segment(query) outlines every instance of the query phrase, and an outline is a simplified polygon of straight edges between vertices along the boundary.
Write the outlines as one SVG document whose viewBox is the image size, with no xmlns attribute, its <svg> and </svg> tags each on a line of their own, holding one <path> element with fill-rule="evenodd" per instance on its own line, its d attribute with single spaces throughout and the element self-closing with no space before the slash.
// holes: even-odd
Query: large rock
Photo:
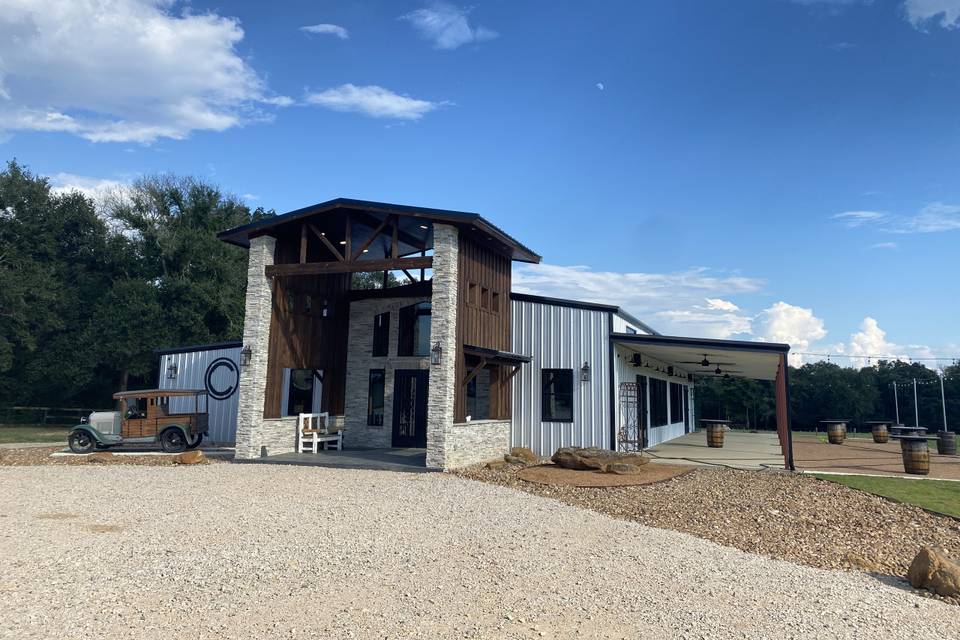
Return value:
<svg viewBox="0 0 960 640">
<path fill-rule="evenodd" d="M 201 464 L 206 462 L 206 456 L 201 450 L 191 450 L 179 454 L 174 457 L 174 462 L 178 464 L 192 465 L 195 464 Z"/>
<path fill-rule="evenodd" d="M 577 470 L 591 470 L 606 471 L 610 465 L 616 464 L 629 465 L 638 467 L 650 461 L 638 453 L 619 452 L 596 448 L 581 448 L 565 447 L 557 450 L 551 459 L 557 466 Z"/>
<path fill-rule="evenodd" d="M 535 454 L 530 448 L 524 447 L 513 447 L 510 452 L 512 456 L 524 459 L 529 464 L 535 464 L 540 462 L 540 457 Z"/>
<path fill-rule="evenodd" d="M 909 568 L 907 577 L 912 586 L 916 588 L 924 588 L 941 596 L 950 597 L 960 597 L 960 564 L 946 557 L 943 553 L 928 547 L 923 547 L 914 559 Z"/>
<path fill-rule="evenodd" d="M 104 451 L 100 451 L 88 455 L 86 459 L 86 463 L 104 463 L 112 461 L 114 458 L 114 454 L 110 452 Z"/>
</svg>

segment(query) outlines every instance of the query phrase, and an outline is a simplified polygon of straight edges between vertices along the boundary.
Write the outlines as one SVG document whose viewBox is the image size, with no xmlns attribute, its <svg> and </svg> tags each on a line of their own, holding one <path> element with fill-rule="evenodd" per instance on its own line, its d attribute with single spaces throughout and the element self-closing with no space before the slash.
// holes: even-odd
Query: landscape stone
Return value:
<svg viewBox="0 0 960 640">
<path fill-rule="evenodd" d="M 206 456 L 201 450 L 192 450 L 181 453 L 174 457 L 174 462 L 178 464 L 192 465 L 195 464 L 201 464 L 206 462 Z"/>
<path fill-rule="evenodd" d="M 943 553 L 929 547 L 923 547 L 914 559 L 909 568 L 907 577 L 912 586 L 916 588 L 923 588 L 945 597 L 960 597 L 960 564 L 950 559 Z"/>
<path fill-rule="evenodd" d="M 565 468 L 577 470 L 593 470 L 604 471 L 609 464 L 621 463 L 636 466 L 646 464 L 650 460 L 638 453 L 612 451 L 593 447 L 585 448 L 564 447 L 557 450 L 551 459 L 557 465 Z"/>
</svg>

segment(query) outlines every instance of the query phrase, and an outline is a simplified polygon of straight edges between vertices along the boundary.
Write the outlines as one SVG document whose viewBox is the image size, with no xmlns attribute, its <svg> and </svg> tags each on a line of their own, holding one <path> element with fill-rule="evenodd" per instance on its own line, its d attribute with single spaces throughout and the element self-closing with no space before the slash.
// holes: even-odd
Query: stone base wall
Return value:
<svg viewBox="0 0 960 640">
<path fill-rule="evenodd" d="M 502 459 L 503 455 L 509 453 L 511 421 L 482 420 L 453 424 L 447 427 L 444 436 L 445 452 L 443 470 L 455 469 L 496 459 Z"/>
<path fill-rule="evenodd" d="M 248 457 L 272 456 L 296 451 L 296 438 L 297 416 L 287 416 L 282 418 L 263 419 L 253 433 L 252 449 L 256 450 L 256 454 Z M 331 426 L 344 426 L 344 416 L 330 416 Z M 348 433 L 344 433 L 344 445 L 347 446 Z"/>
</svg>

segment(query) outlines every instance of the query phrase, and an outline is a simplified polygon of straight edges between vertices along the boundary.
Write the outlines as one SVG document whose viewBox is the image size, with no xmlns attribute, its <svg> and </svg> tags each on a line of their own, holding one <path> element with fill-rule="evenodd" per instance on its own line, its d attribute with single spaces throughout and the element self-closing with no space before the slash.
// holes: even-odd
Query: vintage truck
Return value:
<svg viewBox="0 0 960 640">
<path fill-rule="evenodd" d="M 177 453 L 199 446 L 208 431 L 207 394 L 206 390 L 140 390 L 119 392 L 113 395 L 114 399 L 120 401 L 120 411 L 92 412 L 86 421 L 72 428 L 68 437 L 69 448 L 75 453 L 88 453 L 94 450 L 129 444 L 141 445 L 159 443 L 164 452 Z M 172 414 L 170 410 L 171 399 L 180 411 Z"/>
</svg>

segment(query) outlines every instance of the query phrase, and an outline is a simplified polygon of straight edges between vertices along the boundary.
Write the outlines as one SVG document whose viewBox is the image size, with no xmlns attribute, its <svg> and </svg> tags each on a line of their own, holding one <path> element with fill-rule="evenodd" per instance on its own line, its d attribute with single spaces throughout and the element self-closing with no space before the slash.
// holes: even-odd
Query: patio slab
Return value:
<svg viewBox="0 0 960 640">
<path fill-rule="evenodd" d="M 421 473 L 435 470 L 426 467 L 426 450 L 417 448 L 363 449 L 323 450 L 318 453 L 288 453 L 246 460 L 237 460 L 235 462 L 325 467 Z"/>
<path fill-rule="evenodd" d="M 707 446 L 706 431 L 697 431 L 644 450 L 653 457 L 651 461 L 675 464 L 699 466 L 718 466 L 744 470 L 785 469 L 784 460 L 776 433 L 751 433 L 732 431 L 725 432 L 724 448 L 711 448 Z"/>
</svg>

